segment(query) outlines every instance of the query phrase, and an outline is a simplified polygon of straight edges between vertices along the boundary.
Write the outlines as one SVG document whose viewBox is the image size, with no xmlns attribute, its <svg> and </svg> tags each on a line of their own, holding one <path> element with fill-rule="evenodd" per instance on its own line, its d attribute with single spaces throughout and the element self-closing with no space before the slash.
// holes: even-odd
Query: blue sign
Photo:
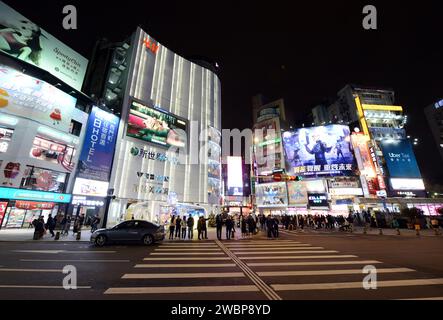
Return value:
<svg viewBox="0 0 443 320">
<path fill-rule="evenodd" d="M 71 203 L 71 194 L 65 194 L 45 192 L 37 191 L 22 189 L 8 188 L 0 187 L 0 199 L 20 200 L 24 200 L 46 202 L 67 203 Z"/>
<path fill-rule="evenodd" d="M 79 160 L 79 172 L 78 176 L 81 178 L 108 182 L 109 181 L 119 124 L 119 117 L 100 109 L 94 106 L 89 117 L 83 148 Z"/>
<path fill-rule="evenodd" d="M 380 144 L 387 166 L 389 173 L 391 178 L 421 178 L 421 174 L 413 151 L 412 146 L 409 140 L 401 140 L 395 141 L 382 141 Z"/>
</svg>

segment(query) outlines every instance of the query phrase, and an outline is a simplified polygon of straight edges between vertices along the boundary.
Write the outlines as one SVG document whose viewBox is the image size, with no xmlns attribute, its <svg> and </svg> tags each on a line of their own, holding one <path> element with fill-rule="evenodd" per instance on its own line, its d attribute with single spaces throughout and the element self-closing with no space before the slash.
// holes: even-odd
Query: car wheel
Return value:
<svg viewBox="0 0 443 320">
<path fill-rule="evenodd" d="M 154 240 L 152 236 L 150 235 L 145 235 L 143 238 L 143 244 L 147 246 L 152 245 L 154 242 Z"/>
<path fill-rule="evenodd" d="M 106 236 L 103 235 L 99 235 L 99 237 L 98 235 L 95 241 L 95 245 L 99 247 L 101 247 L 105 245 L 107 241 L 107 240 Z"/>
</svg>

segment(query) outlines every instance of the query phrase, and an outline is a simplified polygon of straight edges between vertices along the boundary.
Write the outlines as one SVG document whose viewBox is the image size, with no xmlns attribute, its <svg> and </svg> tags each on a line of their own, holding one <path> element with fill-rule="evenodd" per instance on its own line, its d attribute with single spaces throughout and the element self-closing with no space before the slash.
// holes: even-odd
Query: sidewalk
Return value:
<svg viewBox="0 0 443 320">
<path fill-rule="evenodd" d="M 33 228 L 29 229 L 14 229 L 0 230 L 0 242 L 21 242 L 25 241 L 42 242 L 89 242 L 91 233 L 89 229 L 82 230 L 81 235 L 81 240 L 76 240 L 76 235 L 73 235 L 72 231 L 70 231 L 69 235 L 65 236 L 60 236 L 60 240 L 54 240 L 48 232 L 42 239 L 38 240 L 33 240 L 34 230 Z M 54 231 L 55 233 L 58 231 Z"/>
<path fill-rule="evenodd" d="M 397 230 L 395 229 L 386 228 L 382 229 L 382 235 L 380 235 L 380 229 L 376 228 L 367 228 L 366 235 L 386 236 L 409 237 L 417 237 L 416 231 L 409 229 L 400 229 L 400 235 L 397 234 Z M 347 234 L 364 235 L 364 227 L 354 227 L 353 232 L 348 231 L 344 232 L 337 229 L 333 230 L 325 229 L 316 229 L 306 228 L 302 231 L 298 229 L 292 232 L 303 234 Z M 443 231 L 441 228 L 440 231 L 440 235 L 436 235 L 434 230 L 426 229 L 420 231 L 420 236 L 429 237 L 442 237 Z"/>
</svg>

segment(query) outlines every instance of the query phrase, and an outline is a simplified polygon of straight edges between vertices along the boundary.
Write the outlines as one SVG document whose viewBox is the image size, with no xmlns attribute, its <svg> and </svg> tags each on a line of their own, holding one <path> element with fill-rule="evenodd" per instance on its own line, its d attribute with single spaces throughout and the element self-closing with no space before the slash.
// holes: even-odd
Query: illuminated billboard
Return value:
<svg viewBox="0 0 443 320">
<path fill-rule="evenodd" d="M 75 111 L 76 99 L 53 86 L 36 78 L 26 75 L 16 70 L 0 64 L 0 110 L 5 113 L 22 117 L 33 120 L 65 132 L 69 132 L 73 113 Z"/>
<path fill-rule="evenodd" d="M 282 182 L 278 183 L 262 184 L 256 186 L 256 203 L 258 207 L 286 207 L 288 204 L 288 200 L 286 188 L 286 183 Z"/>
<path fill-rule="evenodd" d="M 228 179 L 227 183 L 228 191 L 228 196 L 243 196 L 243 178 L 242 157 L 227 157 L 227 161 Z"/>
<path fill-rule="evenodd" d="M 294 205 L 301 204 L 306 205 L 308 201 L 308 195 L 307 186 L 305 181 L 293 181 L 291 182 L 287 182 L 288 197 L 289 205 Z"/>
<path fill-rule="evenodd" d="M 354 175 L 355 161 L 352 151 L 349 126 L 341 125 L 324 126 L 307 128 L 302 128 L 295 131 L 291 131 L 283 133 L 283 142 L 285 154 L 286 166 L 291 174 L 314 177 L 323 176 Z"/>
<path fill-rule="evenodd" d="M 88 63 L 88 60 L 73 50 L 29 20 L 2 2 L 0 0 L 0 51 L 18 59 L 36 66 L 50 73 L 77 90 L 81 90 Z"/>
<path fill-rule="evenodd" d="M 384 156 L 389 173 L 391 178 L 421 178 L 421 174 L 413 151 L 412 146 L 409 140 L 386 140 L 379 143 Z"/>
<path fill-rule="evenodd" d="M 94 106 L 88 120 L 84 143 L 79 160 L 79 168 L 78 177 L 88 179 L 103 181 L 109 181 L 117 136 L 119 124 L 119 117 L 100 109 Z"/>
<path fill-rule="evenodd" d="M 149 142 L 159 146 L 163 146 L 167 148 L 171 147 L 186 148 L 187 136 L 187 122 L 184 120 L 166 111 L 151 107 L 136 101 L 132 100 L 130 107 L 130 111 L 128 119 L 127 136 L 135 138 Z"/>
</svg>

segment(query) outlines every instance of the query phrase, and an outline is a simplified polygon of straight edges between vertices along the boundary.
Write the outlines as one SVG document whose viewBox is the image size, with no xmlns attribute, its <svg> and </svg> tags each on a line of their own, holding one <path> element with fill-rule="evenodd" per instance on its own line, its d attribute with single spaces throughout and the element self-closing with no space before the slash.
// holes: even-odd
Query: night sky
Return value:
<svg viewBox="0 0 443 320">
<path fill-rule="evenodd" d="M 140 25 L 159 42 L 180 55 L 202 55 L 213 59 L 221 65 L 223 128 L 243 128 L 251 126 L 251 96 L 261 92 L 270 99 L 284 97 L 289 122 L 299 122 L 311 107 L 326 98 L 333 98 L 346 83 L 393 88 L 396 92 L 396 104 L 404 106 L 410 118 L 407 129 L 410 136 L 421 139 L 416 154 L 424 177 L 434 183 L 443 182 L 443 166 L 422 109 L 443 97 L 443 25 L 442 21 L 443 7 L 442 1 L 422 1 L 411 4 L 407 1 L 369 1 L 362 3 L 355 1 L 311 1 L 307 4 L 299 1 L 202 1 L 196 2 L 178 1 L 136 1 L 128 0 L 119 2 L 58 0 L 22 1 L 5 0 L 6 3 L 88 58 L 96 40 L 102 37 L 117 41 L 124 40 Z M 367 31 L 362 28 L 362 9 L 365 4 L 377 5 L 378 13 L 378 31 Z M 65 31 L 62 26 L 62 7 L 67 4 L 74 4 L 78 10 L 78 31 Z"/>
</svg>

